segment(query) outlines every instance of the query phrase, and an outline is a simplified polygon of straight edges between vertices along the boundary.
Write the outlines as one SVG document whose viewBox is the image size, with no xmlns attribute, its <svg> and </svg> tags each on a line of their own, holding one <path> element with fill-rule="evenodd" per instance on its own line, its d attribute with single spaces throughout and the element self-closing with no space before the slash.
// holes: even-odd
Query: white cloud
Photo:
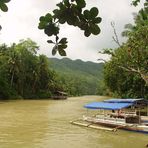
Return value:
<svg viewBox="0 0 148 148">
<path fill-rule="evenodd" d="M 110 48 L 116 47 L 115 43 L 112 40 L 113 32 L 110 23 L 113 20 L 116 24 L 116 28 L 119 35 L 123 30 L 124 25 L 127 23 L 133 22 L 132 12 L 137 12 L 139 8 L 136 8 L 130 5 L 131 0 L 104 0 L 100 1 L 92 0 L 86 0 L 88 3 L 87 7 L 90 8 L 94 6 L 99 8 L 100 15 L 102 18 L 102 23 L 100 24 L 101 30 L 101 34 L 97 36 L 92 36 L 88 38 L 84 37 L 83 33 L 80 29 L 66 25 L 61 28 L 61 32 L 60 37 L 68 37 L 68 41 L 69 41 L 68 45 L 67 52 L 69 58 L 76 59 L 80 58 L 83 60 L 97 61 L 98 58 L 106 58 L 103 56 L 98 54 L 99 49 L 107 48 L 112 47 Z M 46 43 L 48 38 L 43 31 L 38 29 L 38 24 L 40 16 L 52 11 L 56 6 L 56 4 L 61 0 L 14 0 L 8 3 L 9 11 L 6 13 L 1 13 L 0 22 L 3 28 L 1 32 L 0 38 L 0 42 L 10 43 L 17 42 L 21 39 L 31 38 L 33 40 L 38 43 L 41 49 L 39 52 L 45 54 L 51 58 L 51 52 L 52 46 Z M 55 57 L 59 57 L 58 55 Z"/>
</svg>

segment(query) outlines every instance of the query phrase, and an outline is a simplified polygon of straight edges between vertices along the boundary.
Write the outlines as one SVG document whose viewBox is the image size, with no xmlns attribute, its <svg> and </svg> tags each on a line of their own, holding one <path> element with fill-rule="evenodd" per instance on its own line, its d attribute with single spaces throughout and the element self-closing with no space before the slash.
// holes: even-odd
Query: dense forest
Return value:
<svg viewBox="0 0 148 148">
<path fill-rule="evenodd" d="M 36 55 L 39 48 L 36 43 L 29 39 L 25 40 L 21 40 L 18 44 L 13 44 L 9 47 L 3 43 L 0 47 L 0 99 L 10 99 L 25 98 L 29 99 L 36 98 L 50 98 L 57 91 L 63 91 L 67 92 L 69 96 L 88 95 L 97 94 L 101 94 L 102 92 L 97 90 L 97 88 L 100 89 L 100 85 L 102 80 L 102 74 L 103 64 L 101 64 L 90 62 L 84 62 L 80 60 L 73 61 L 67 58 L 61 59 L 62 60 L 52 58 L 48 59 L 45 55 Z"/>
<path fill-rule="evenodd" d="M 101 63 L 85 62 L 81 60 L 72 60 L 67 58 L 59 59 L 54 58 L 50 58 L 49 60 L 51 64 L 51 68 L 57 72 L 59 76 L 59 83 L 60 81 L 63 85 L 64 83 L 65 91 L 70 95 L 76 96 L 81 95 L 92 95 L 97 94 L 101 95 L 105 93 L 103 82 L 103 65 L 105 64 Z"/>
<path fill-rule="evenodd" d="M 28 98 L 46 98 L 51 96 L 54 91 L 63 89 L 62 88 L 56 80 L 56 73 L 49 68 L 49 63 L 48 59 L 45 55 L 41 55 L 37 56 L 37 51 L 39 47 L 38 47 L 36 43 L 29 39 L 27 40 L 22 40 L 17 44 L 13 44 L 9 47 L 3 43 L 0 47 L 0 98 L 3 99 L 7 99 Z"/>
</svg>

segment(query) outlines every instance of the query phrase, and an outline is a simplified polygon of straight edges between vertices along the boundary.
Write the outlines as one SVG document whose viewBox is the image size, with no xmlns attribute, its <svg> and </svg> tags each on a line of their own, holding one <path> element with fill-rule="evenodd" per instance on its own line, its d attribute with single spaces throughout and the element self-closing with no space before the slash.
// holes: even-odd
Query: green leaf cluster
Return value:
<svg viewBox="0 0 148 148">
<path fill-rule="evenodd" d="M 59 33 L 60 27 L 59 23 L 60 24 L 62 24 L 66 23 L 69 25 L 71 25 L 79 28 L 84 31 L 84 35 L 87 37 L 91 35 L 91 34 L 96 35 L 97 35 L 100 33 L 100 29 L 98 25 L 101 21 L 101 19 L 98 15 L 99 13 L 98 8 L 94 7 L 89 10 L 85 10 L 86 4 L 85 0 L 63 0 L 63 1 L 57 4 L 58 9 L 53 10 L 53 14 L 51 14 L 49 13 L 44 16 L 40 17 L 39 28 L 40 29 L 44 29 L 45 34 L 49 35 L 47 36 L 51 36 L 53 35 L 57 38 Z M 58 45 L 58 43 L 56 40 L 56 46 L 54 46 L 52 52 L 54 56 L 56 53 L 56 51 L 59 51 L 60 55 L 66 55 L 66 52 L 63 50 L 68 47 L 67 46 L 66 44 L 62 45 Z M 53 43 L 55 42 L 53 41 L 52 41 Z"/>
<path fill-rule="evenodd" d="M 140 0 L 133 0 L 132 3 L 132 5 L 137 6 L 138 4 L 139 2 L 140 4 Z"/>
<path fill-rule="evenodd" d="M 3 12 L 7 12 L 8 11 L 8 7 L 7 7 L 6 3 L 10 2 L 10 0 L 1 0 L 0 3 L 0 8 Z"/>
<path fill-rule="evenodd" d="M 62 56 L 66 56 L 66 53 L 64 49 L 67 48 L 67 38 L 63 38 L 59 41 L 58 42 L 59 38 L 57 36 L 56 39 L 56 43 L 55 43 L 51 40 L 46 41 L 50 44 L 54 44 L 54 46 L 52 50 L 52 55 L 55 55 L 57 52 L 58 50 L 58 53 Z"/>
<path fill-rule="evenodd" d="M 99 13 L 97 8 L 95 7 L 94 7 L 89 10 L 85 10 L 83 13 L 83 21 L 81 21 L 80 26 L 81 29 L 84 30 L 85 37 L 86 35 L 87 37 L 91 35 L 91 33 L 95 35 L 98 35 L 100 33 L 100 29 L 98 25 L 97 24 L 101 22 L 101 18 L 96 16 L 99 14 L 97 13 Z"/>
<path fill-rule="evenodd" d="M 45 34 L 49 35 L 47 36 L 57 35 L 59 32 L 59 27 L 55 24 L 57 23 L 53 22 L 53 18 L 51 14 L 49 13 L 44 16 L 41 16 L 40 18 L 40 22 L 38 28 L 40 29 L 44 29 Z"/>
</svg>

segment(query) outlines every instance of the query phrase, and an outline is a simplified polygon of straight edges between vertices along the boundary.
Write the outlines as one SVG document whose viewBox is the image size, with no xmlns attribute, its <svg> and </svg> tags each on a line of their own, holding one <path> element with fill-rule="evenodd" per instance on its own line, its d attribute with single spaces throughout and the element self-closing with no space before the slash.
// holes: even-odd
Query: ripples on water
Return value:
<svg viewBox="0 0 148 148">
<path fill-rule="evenodd" d="M 74 120 L 80 117 L 87 112 L 84 110 L 83 105 L 89 102 L 104 99 L 103 97 L 93 96 L 85 96 L 81 97 L 70 98 L 67 100 L 56 101 L 50 100 L 27 100 L 4 102 L 0 103 L 0 148 L 60 148 L 120 148 L 140 148 L 144 147 L 148 142 L 148 135 L 140 134 L 131 132 L 123 131 L 119 131 L 114 133 L 108 132 L 76 126 L 70 124 L 69 121 Z"/>
</svg>

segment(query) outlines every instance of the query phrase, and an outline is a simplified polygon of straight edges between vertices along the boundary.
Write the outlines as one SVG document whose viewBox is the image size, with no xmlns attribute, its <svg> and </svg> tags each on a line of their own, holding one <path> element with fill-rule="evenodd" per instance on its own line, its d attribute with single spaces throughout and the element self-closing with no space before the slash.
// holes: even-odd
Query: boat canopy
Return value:
<svg viewBox="0 0 148 148">
<path fill-rule="evenodd" d="M 101 102 L 93 102 L 89 104 L 87 104 L 83 107 L 90 109 L 97 109 L 112 110 L 119 110 L 133 105 L 133 103 L 115 103 Z"/>
<path fill-rule="evenodd" d="M 130 99 L 132 98 L 126 99 L 119 99 L 115 98 L 117 99 L 113 98 L 111 99 L 105 100 L 102 102 L 115 103 L 133 103 L 143 100 L 143 98 L 137 99 Z"/>
</svg>

